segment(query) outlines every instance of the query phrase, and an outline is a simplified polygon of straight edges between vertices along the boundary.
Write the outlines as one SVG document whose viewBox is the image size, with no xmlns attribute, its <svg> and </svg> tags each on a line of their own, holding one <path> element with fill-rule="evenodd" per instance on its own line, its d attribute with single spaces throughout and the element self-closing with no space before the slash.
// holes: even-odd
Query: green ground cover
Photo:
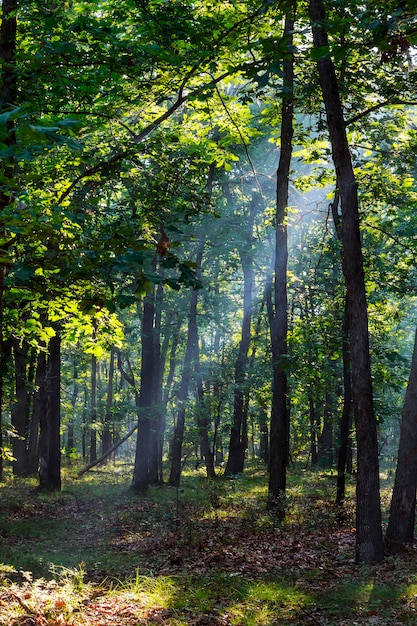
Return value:
<svg viewBox="0 0 417 626">
<path fill-rule="evenodd" d="M 45 494 L 37 491 L 35 481 L 9 479 L 1 486 L 0 535 L 0 624 L 6 626 L 96 626 L 157 624 L 202 626 L 206 625 L 261 626 L 284 624 L 354 625 L 359 624 L 388 625 L 417 624 L 417 574 L 414 550 L 373 567 L 355 565 L 353 485 L 349 486 L 349 498 L 344 511 L 334 508 L 335 477 L 332 472 L 299 470 L 289 473 L 288 517 L 281 523 L 267 507 L 267 477 L 264 468 L 252 467 L 243 476 L 228 480 L 207 481 L 201 473 L 192 471 L 185 473 L 180 490 L 164 486 L 151 488 L 145 496 L 136 494 L 129 490 L 131 468 L 119 465 L 89 473 L 79 480 L 74 479 L 77 468 L 66 468 L 62 492 Z M 383 484 L 383 500 L 385 509 L 389 502 L 389 489 Z"/>
</svg>

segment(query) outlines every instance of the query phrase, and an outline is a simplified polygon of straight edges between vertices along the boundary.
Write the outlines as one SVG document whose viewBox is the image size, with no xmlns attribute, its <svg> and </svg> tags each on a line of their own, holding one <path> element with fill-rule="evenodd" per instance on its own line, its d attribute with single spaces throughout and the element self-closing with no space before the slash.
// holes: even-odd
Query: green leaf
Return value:
<svg viewBox="0 0 417 626">
<path fill-rule="evenodd" d="M 320 46 L 315 48 L 311 51 L 311 56 L 312 60 L 316 62 L 321 60 L 322 59 L 329 57 L 330 54 L 330 50 L 328 45 L 324 46 Z"/>
</svg>

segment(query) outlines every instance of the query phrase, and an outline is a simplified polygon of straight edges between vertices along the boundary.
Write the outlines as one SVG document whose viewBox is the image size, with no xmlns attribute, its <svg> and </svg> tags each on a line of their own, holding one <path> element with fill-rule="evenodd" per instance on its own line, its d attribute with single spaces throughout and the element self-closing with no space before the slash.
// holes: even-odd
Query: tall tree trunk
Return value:
<svg viewBox="0 0 417 626">
<path fill-rule="evenodd" d="M 15 400 L 12 405 L 11 414 L 11 421 L 17 436 L 13 438 L 12 450 L 14 459 L 13 464 L 13 474 L 19 476 L 28 476 L 27 449 L 28 434 L 27 429 L 29 418 L 29 411 L 30 407 L 27 376 L 27 346 L 16 339 L 13 343 L 13 349 L 15 376 Z"/>
<path fill-rule="evenodd" d="M 195 365 L 194 369 L 197 385 L 197 396 L 196 400 L 198 405 L 197 414 L 197 419 L 199 431 L 200 443 L 200 449 L 201 455 L 205 462 L 206 472 L 208 478 L 215 478 L 214 454 L 209 441 L 209 412 L 205 409 L 204 402 L 204 395 L 203 382 L 201 374 L 200 363 L 198 337 L 198 328 L 196 323 L 193 327 L 193 329 L 196 334 L 193 341 L 195 349 L 194 361 Z"/>
<path fill-rule="evenodd" d="M 330 467 L 333 463 L 333 404 L 331 392 L 327 391 L 325 393 L 325 401 L 323 413 L 323 422 L 322 429 L 319 435 L 318 444 L 318 462 L 321 467 Z"/>
<path fill-rule="evenodd" d="M 112 446 L 112 437 L 110 427 L 112 416 L 113 396 L 115 363 L 116 351 L 115 347 L 113 346 L 110 352 L 110 357 L 107 386 L 106 409 L 103 426 L 101 451 L 101 455 L 105 455 Z"/>
<path fill-rule="evenodd" d="M 87 417 L 88 395 L 87 387 L 88 386 L 84 385 L 84 399 L 82 415 L 82 426 L 81 424 L 82 431 L 81 435 L 82 455 L 83 460 L 85 460 L 87 456 Z"/>
<path fill-rule="evenodd" d="M 150 484 L 162 484 L 163 480 L 162 469 L 162 460 L 164 432 L 162 430 L 163 419 L 162 402 L 162 390 L 163 374 L 165 365 L 166 351 L 161 349 L 161 331 L 162 315 L 163 287 L 161 283 L 156 287 L 155 306 L 155 310 L 153 336 L 153 365 L 154 369 L 153 374 L 153 407 L 150 434 L 149 469 L 149 480 Z"/>
<path fill-rule="evenodd" d="M 171 448 L 172 452 L 171 467 L 169 479 L 169 484 L 176 487 L 180 484 L 182 456 L 182 449 L 185 424 L 185 407 L 191 380 L 193 362 L 196 352 L 196 347 L 195 343 L 198 338 L 197 317 L 197 312 L 198 290 L 194 288 L 191 293 L 190 299 L 186 349 L 181 380 L 181 384 L 178 396 L 178 402 L 179 406 Z M 197 254 L 196 263 L 199 268 L 202 260 L 204 245 L 204 240 L 200 245 Z"/>
<path fill-rule="evenodd" d="M 68 420 L 67 433 L 67 455 L 70 456 L 75 450 L 75 442 L 74 423 L 76 406 L 78 395 L 77 368 L 77 361 L 74 357 L 73 368 L 73 388 L 71 396 L 71 413 Z"/>
<path fill-rule="evenodd" d="M 287 353 L 288 308 L 287 287 L 287 265 L 288 253 L 287 214 L 290 168 L 292 153 L 293 121 L 294 57 L 292 49 L 293 41 L 294 17 L 296 4 L 295 1 L 285 19 L 284 36 L 286 42 L 287 52 L 283 65 L 283 89 L 280 154 L 277 176 L 276 203 L 276 226 L 273 295 L 273 307 L 268 306 L 272 351 L 273 380 L 270 431 L 269 483 L 268 492 L 271 503 L 276 503 L 281 510 L 280 501 L 286 490 L 286 475 L 289 456 L 289 433 L 288 390 L 286 368 L 283 360 Z"/>
<path fill-rule="evenodd" d="M 345 498 L 345 493 L 346 475 L 348 468 L 348 462 L 349 450 L 351 450 L 351 440 L 350 433 L 352 426 L 352 395 L 351 370 L 350 347 L 347 308 L 347 304 L 345 301 L 345 307 L 342 338 L 343 383 L 343 408 L 340 423 L 340 443 L 338 453 L 338 468 L 337 477 L 336 500 L 336 505 L 342 505 Z"/>
<path fill-rule="evenodd" d="M 137 399 L 138 409 L 138 425 L 135 460 L 132 488 L 139 493 L 147 490 L 149 485 L 149 458 L 151 435 L 151 424 L 154 399 L 154 339 L 153 335 L 154 331 L 155 304 L 154 299 L 154 290 L 145 296 L 143 304 L 142 327 L 141 331 L 142 343 L 141 378 L 140 393 Z"/>
<path fill-rule="evenodd" d="M 255 206 L 255 199 L 253 198 L 251 204 L 247 233 L 248 241 L 243 245 L 248 248 L 242 251 L 241 258 L 244 281 L 243 314 L 241 337 L 235 367 L 234 400 L 234 406 L 233 421 L 230 438 L 228 459 L 225 471 L 226 476 L 236 475 L 242 472 L 244 468 L 244 461 L 247 445 L 245 418 L 245 395 L 244 384 L 246 376 L 247 363 L 251 337 L 253 278 L 253 253 L 251 249 L 252 245 L 253 229 Z"/>
<path fill-rule="evenodd" d="M 417 476 L 417 331 L 416 333 L 410 373 L 402 412 L 402 416 L 399 447 L 394 486 L 391 503 L 389 521 L 386 536 L 386 543 L 391 553 L 396 553 L 402 550 L 406 544 L 412 545 L 414 540 Z"/>
<path fill-rule="evenodd" d="M 61 490 L 61 461 L 60 438 L 60 353 L 61 339 L 58 330 L 55 336 L 50 339 L 48 350 L 48 361 L 46 378 L 45 383 L 45 411 L 41 418 L 40 445 L 40 468 L 39 472 L 40 486 L 42 490 Z"/>
<path fill-rule="evenodd" d="M 356 557 L 358 562 L 380 562 L 384 555 L 381 520 L 377 431 L 374 413 L 370 359 L 367 308 L 359 219 L 357 186 L 352 164 L 346 132 L 346 128 L 334 64 L 329 54 L 320 57 L 317 63 L 321 88 L 325 105 L 333 158 L 341 201 L 342 225 L 343 269 L 345 279 L 348 304 L 352 375 L 353 405 L 356 429 L 357 449 L 357 476 L 356 543 Z M 326 51 L 329 45 L 327 34 L 323 27 L 325 16 L 323 0 L 310 0 L 310 14 L 315 48 Z"/>
<path fill-rule="evenodd" d="M 0 114 L 16 106 L 17 101 L 18 85 L 17 74 L 15 64 L 17 29 L 17 19 L 16 19 L 18 4 L 17 0 L 2 0 L 2 17 L 0 25 Z M 4 208 L 8 206 L 13 200 L 12 190 L 16 164 L 13 156 L 2 160 L 0 171 L 3 181 L 2 185 L 3 189 L 0 193 L 0 234 L 4 242 L 0 247 L 0 255 L 3 259 L 8 256 L 8 250 L 12 240 L 8 240 L 7 231 L 7 225 L 3 221 L 1 217 Z M 3 369 L 7 360 L 3 351 L 3 299 L 5 288 L 5 281 L 7 270 L 7 265 L 3 260 L 0 264 L 0 365 L 1 369 L 0 374 L 0 451 L 2 447 L 2 425 Z M 4 141 L 7 146 L 12 147 L 16 142 L 13 120 L 8 119 L 7 124 L 8 135 Z M 0 457 L 0 479 L 2 479 L 3 467 L 2 459 Z M 7 188 L 6 180 L 10 180 L 10 189 Z"/>
<path fill-rule="evenodd" d="M 313 467 L 317 465 L 318 461 L 318 432 L 317 413 L 314 400 L 311 384 L 308 385 L 307 393 L 309 405 L 309 412 L 310 434 L 310 452 L 311 462 Z"/>
<path fill-rule="evenodd" d="M 37 357 L 35 380 L 35 391 L 33 395 L 32 410 L 32 415 L 30 425 L 30 434 L 28 450 L 28 467 L 32 475 L 37 472 L 39 464 L 39 433 L 41 412 L 45 410 L 45 402 L 42 395 L 44 392 L 46 373 L 46 347 L 42 345 Z"/>
<path fill-rule="evenodd" d="M 89 451 L 90 462 L 94 462 L 97 458 L 97 432 L 96 428 L 97 420 L 97 358 L 93 353 L 91 361 L 91 398 L 90 421 L 90 453 Z"/>
</svg>

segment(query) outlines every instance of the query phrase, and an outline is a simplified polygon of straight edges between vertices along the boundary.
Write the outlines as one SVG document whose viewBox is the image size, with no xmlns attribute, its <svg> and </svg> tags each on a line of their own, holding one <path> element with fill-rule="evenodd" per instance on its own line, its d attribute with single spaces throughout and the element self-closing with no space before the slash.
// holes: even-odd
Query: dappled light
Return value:
<svg viewBox="0 0 417 626">
<path fill-rule="evenodd" d="M 4 564 L 1 569 L 0 621 L 8 626 L 26 623 L 69 626 L 163 624 L 267 625 L 272 623 L 311 624 L 321 620 L 340 626 L 373 616 L 377 625 L 413 613 L 416 585 L 413 554 L 402 560 L 391 558 L 384 566 L 358 568 L 355 564 L 355 535 L 352 523 L 354 511 L 346 508 L 342 514 L 325 496 L 327 486 L 335 485 L 334 473 L 301 471 L 289 474 L 288 514 L 284 523 L 267 510 L 267 474 L 255 465 L 244 476 L 216 482 L 216 499 L 212 494 L 214 485 L 189 471 L 178 501 L 174 489 L 167 487 L 152 489 L 147 496 L 137 496 L 127 489 L 126 480 L 103 487 L 101 472 L 79 482 L 66 473 L 62 494 L 38 494 L 22 483 L 19 497 L 10 483 L 1 487 L 3 506 L 2 526 L 9 529 L 2 534 L 1 553 Z"/>
<path fill-rule="evenodd" d="M 417 12 L 415 0 L 281 0 L 0 0 L 0 626 L 359 626 L 417 624 L 415 530 L 417 482 Z"/>
</svg>

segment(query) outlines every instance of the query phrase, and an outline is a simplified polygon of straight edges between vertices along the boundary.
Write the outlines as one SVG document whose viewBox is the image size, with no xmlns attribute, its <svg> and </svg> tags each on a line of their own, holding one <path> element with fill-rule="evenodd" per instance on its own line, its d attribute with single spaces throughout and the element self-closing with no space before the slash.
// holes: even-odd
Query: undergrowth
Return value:
<svg viewBox="0 0 417 626">
<path fill-rule="evenodd" d="M 74 467 L 64 473 L 62 493 L 41 494 L 32 480 L 7 480 L 0 488 L 3 505 L 0 512 L 0 624 L 7 626 L 77 626 L 162 624 L 167 625 L 230 625 L 240 626 L 286 624 L 352 625 L 357 624 L 416 624 L 417 577 L 413 550 L 400 558 L 388 558 L 378 567 L 357 567 L 354 561 L 354 485 L 350 482 L 344 510 L 334 507 L 335 475 L 332 471 L 291 471 L 285 504 L 287 515 L 283 521 L 268 508 L 266 471 L 261 467 L 251 467 L 241 476 L 208 480 L 201 472 L 186 471 L 179 490 L 167 486 L 153 487 L 142 497 L 130 491 L 130 467 L 112 466 L 76 480 Z M 382 503 L 389 503 L 388 489 L 383 494 Z"/>
</svg>

